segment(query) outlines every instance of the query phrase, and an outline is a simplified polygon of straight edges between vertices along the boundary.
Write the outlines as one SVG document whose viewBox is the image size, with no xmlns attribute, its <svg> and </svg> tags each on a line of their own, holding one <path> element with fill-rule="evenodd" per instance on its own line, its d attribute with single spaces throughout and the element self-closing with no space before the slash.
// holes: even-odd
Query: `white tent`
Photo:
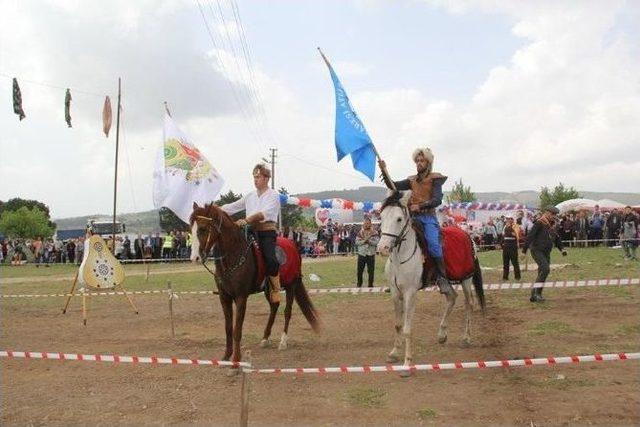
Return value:
<svg viewBox="0 0 640 427">
<path fill-rule="evenodd" d="M 613 209 L 620 209 L 625 207 L 625 205 L 616 201 L 608 199 L 595 200 L 589 199 L 578 198 L 576 199 L 571 199 L 560 203 L 555 207 L 562 213 L 574 210 L 594 210 L 596 205 L 599 206 L 601 210 L 607 211 Z"/>
</svg>

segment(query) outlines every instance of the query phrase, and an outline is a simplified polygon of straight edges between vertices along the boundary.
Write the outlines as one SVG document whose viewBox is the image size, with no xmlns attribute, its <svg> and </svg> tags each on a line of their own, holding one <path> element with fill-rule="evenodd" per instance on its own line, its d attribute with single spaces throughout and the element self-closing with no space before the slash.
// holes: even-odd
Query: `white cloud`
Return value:
<svg viewBox="0 0 640 427">
<path fill-rule="evenodd" d="M 0 16 L 0 71 L 26 79 L 65 85 L 93 92 L 114 94 L 115 77 L 124 76 L 124 129 L 120 159 L 120 212 L 150 209 L 153 160 L 161 138 L 162 100 L 170 101 L 176 121 L 227 179 L 227 189 L 243 192 L 251 188 L 249 172 L 253 164 L 268 153 L 267 148 L 277 141 L 280 155 L 276 176 L 291 192 L 351 188 L 368 183 L 344 160 L 336 167 L 333 143 L 334 93 L 321 60 L 306 68 L 325 85 L 320 93 L 295 93 L 285 73 L 274 74 L 263 64 L 254 62 L 253 75 L 265 110 L 257 109 L 245 69 L 222 44 L 216 50 L 209 39 L 196 6 L 180 2 L 114 2 L 89 5 L 85 2 L 71 1 L 50 4 L 14 2 Z M 469 100 L 460 102 L 431 98 L 416 88 L 399 86 L 348 94 L 395 178 L 411 173 L 410 153 L 417 146 L 431 146 L 436 153 L 436 168 L 451 177 L 450 182 L 461 178 L 476 191 L 536 189 L 562 181 L 581 190 L 638 191 L 640 160 L 640 81 L 639 36 L 637 27 L 619 28 L 620 15 L 639 16 L 637 3 L 524 1 L 429 1 L 454 13 L 498 13 L 510 17 L 513 34 L 526 42 L 504 63 L 496 64 Z M 17 196 L 42 200 L 49 204 L 56 217 L 111 211 L 114 136 L 106 140 L 101 133 L 101 97 L 75 92 L 72 107 L 74 129 L 65 129 L 62 106 L 63 91 L 24 82 L 22 86 L 27 119 L 20 124 L 6 102 L 1 107 L 0 200 Z M 340 78 L 355 77 L 365 81 L 373 67 L 367 63 L 335 61 Z M 312 111 L 307 99 L 322 97 L 322 111 Z M 0 86 L 0 98 L 10 99 L 10 83 Z M 216 37 L 224 36 L 219 25 L 213 27 Z M 264 117 L 270 122 L 270 131 L 263 131 Z M 231 33 L 237 44 L 237 27 Z"/>
</svg>

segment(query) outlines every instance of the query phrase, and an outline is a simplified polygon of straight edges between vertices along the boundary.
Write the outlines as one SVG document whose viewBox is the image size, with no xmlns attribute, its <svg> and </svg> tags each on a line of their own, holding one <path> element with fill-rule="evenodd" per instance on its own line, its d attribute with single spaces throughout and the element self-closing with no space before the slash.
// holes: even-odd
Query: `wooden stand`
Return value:
<svg viewBox="0 0 640 427">
<path fill-rule="evenodd" d="M 169 309 L 170 317 L 171 335 L 171 339 L 175 339 L 174 317 L 173 312 L 173 303 L 174 295 L 172 291 L 171 281 L 167 281 L 167 285 L 169 296 Z"/>
<path fill-rule="evenodd" d="M 84 288 L 82 288 L 80 293 L 82 298 L 82 311 L 83 325 L 86 326 L 87 324 L 87 315 L 89 303 L 88 296 Z M 66 313 L 72 297 L 76 296 L 75 291 L 79 274 L 79 271 L 77 271 L 72 286 L 66 299 L 62 314 Z M 129 304 L 132 308 L 134 310 L 135 314 L 139 314 L 138 310 L 129 294 L 127 292 L 122 285 L 117 285 L 113 288 L 118 292 L 122 292 L 126 298 Z"/>
</svg>

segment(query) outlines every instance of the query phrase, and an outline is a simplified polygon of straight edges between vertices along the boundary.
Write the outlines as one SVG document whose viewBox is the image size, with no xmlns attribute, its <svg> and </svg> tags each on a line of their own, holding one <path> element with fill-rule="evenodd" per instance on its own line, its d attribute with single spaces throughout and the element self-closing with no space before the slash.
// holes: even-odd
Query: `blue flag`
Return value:
<svg viewBox="0 0 640 427">
<path fill-rule="evenodd" d="M 332 67 L 322 52 L 320 52 L 329 69 L 335 90 L 336 105 L 335 143 L 337 151 L 337 157 L 338 161 L 350 153 L 354 169 L 364 174 L 372 181 L 374 181 L 375 175 L 375 162 L 376 156 L 374 147 L 372 141 L 359 117 L 354 110 L 344 89 Z"/>
</svg>

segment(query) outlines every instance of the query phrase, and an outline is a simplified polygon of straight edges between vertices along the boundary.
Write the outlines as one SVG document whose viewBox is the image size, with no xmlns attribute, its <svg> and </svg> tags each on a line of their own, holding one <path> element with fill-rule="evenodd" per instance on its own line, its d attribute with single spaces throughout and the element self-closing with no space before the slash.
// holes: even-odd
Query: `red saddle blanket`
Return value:
<svg viewBox="0 0 640 427">
<path fill-rule="evenodd" d="M 474 253 L 472 243 L 470 238 L 466 232 L 460 228 L 455 226 L 451 226 L 442 228 L 442 242 L 446 272 L 449 279 L 457 281 L 466 279 L 473 275 L 474 268 Z"/>
<path fill-rule="evenodd" d="M 276 256 L 280 265 L 279 268 L 279 273 L 281 284 L 288 284 L 299 278 L 301 274 L 301 258 L 293 241 L 282 237 L 277 237 L 276 244 Z M 258 244 L 255 240 L 252 248 L 256 260 L 257 268 L 256 284 L 261 285 L 265 277 L 266 268 L 263 256 Z"/>
</svg>

